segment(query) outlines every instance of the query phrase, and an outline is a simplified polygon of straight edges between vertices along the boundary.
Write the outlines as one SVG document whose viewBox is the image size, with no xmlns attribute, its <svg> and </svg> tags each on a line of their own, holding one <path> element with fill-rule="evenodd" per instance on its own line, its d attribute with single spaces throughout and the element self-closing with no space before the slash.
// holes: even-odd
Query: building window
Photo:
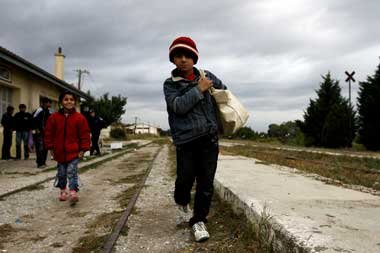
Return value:
<svg viewBox="0 0 380 253">
<path fill-rule="evenodd" d="M 11 72 L 6 68 L 2 66 L 0 66 L 0 79 L 8 82 L 11 82 Z"/>
<path fill-rule="evenodd" d="M 6 108 L 10 105 L 12 104 L 12 89 L 5 87 L 0 86 L 0 113 L 1 117 L 6 111 Z"/>
</svg>

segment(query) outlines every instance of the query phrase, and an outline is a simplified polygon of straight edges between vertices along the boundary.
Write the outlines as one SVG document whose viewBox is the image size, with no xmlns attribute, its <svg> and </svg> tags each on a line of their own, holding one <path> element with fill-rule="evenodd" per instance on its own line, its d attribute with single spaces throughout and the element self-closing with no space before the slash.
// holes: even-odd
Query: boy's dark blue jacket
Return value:
<svg viewBox="0 0 380 253">
<path fill-rule="evenodd" d="M 198 69 L 194 68 L 195 79 L 192 81 L 186 79 L 179 76 L 177 68 L 172 71 L 172 77 L 168 78 L 164 83 L 164 92 L 169 119 L 169 123 L 173 140 L 176 145 L 180 145 L 209 134 L 216 135 L 218 131 L 216 113 L 216 109 L 210 93 L 207 91 L 202 93 L 197 86 L 200 77 L 200 73 Z M 214 89 L 226 89 L 226 86 L 215 75 L 208 71 L 205 71 L 206 77 L 212 81 Z"/>
</svg>

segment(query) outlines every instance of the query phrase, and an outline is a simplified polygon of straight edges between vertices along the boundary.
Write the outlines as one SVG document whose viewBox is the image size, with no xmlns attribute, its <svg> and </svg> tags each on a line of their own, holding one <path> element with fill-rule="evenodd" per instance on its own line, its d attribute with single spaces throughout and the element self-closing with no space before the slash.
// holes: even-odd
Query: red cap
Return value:
<svg viewBox="0 0 380 253">
<path fill-rule="evenodd" d="M 191 38 L 187 37 L 177 37 L 172 43 L 169 48 L 169 58 L 171 62 L 173 62 L 174 52 L 178 49 L 186 50 L 191 53 L 192 57 L 194 61 L 194 64 L 196 64 L 199 56 L 199 52 L 198 51 L 195 43 Z"/>
</svg>

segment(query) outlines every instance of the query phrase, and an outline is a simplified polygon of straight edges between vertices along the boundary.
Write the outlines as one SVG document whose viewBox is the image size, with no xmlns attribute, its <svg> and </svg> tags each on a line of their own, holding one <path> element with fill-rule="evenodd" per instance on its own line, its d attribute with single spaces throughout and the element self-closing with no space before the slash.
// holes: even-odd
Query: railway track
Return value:
<svg viewBox="0 0 380 253">
<path fill-rule="evenodd" d="M 78 174 L 80 174 L 92 167 L 95 167 L 101 164 L 116 158 L 120 156 L 124 155 L 134 149 L 135 149 L 135 148 L 135 147 L 130 148 L 126 148 L 126 149 L 110 155 L 99 161 L 93 162 L 88 164 L 84 166 L 79 165 L 78 170 Z M 55 176 L 51 176 L 41 180 L 37 180 L 39 181 L 18 188 L 5 193 L 0 194 L 0 200 L 4 200 L 5 198 L 18 193 L 21 192 L 30 190 L 44 183 L 51 181 L 55 179 Z M 148 143 L 137 147 L 136 148 L 137 149 L 143 148 L 151 143 Z M 48 170 L 44 172 L 47 172 L 51 169 Z"/>
<path fill-rule="evenodd" d="M 53 221 L 56 217 L 73 213 L 77 216 L 85 215 L 90 217 L 84 219 L 81 226 L 82 231 L 74 231 L 79 239 L 76 245 L 68 245 L 72 248 L 72 252 L 91 252 L 87 250 L 83 251 L 75 249 L 82 246 L 81 238 L 85 237 L 92 229 L 83 232 L 84 227 L 91 223 L 101 222 L 102 215 L 107 215 L 110 209 L 105 209 L 103 213 L 99 215 L 96 210 L 99 206 L 92 201 L 88 193 L 97 184 L 102 185 L 106 191 L 113 191 L 113 197 L 104 197 L 106 201 L 118 199 L 122 194 L 119 189 L 133 189 L 132 197 L 128 201 L 125 208 L 120 209 L 113 204 L 116 213 L 118 217 L 111 222 L 114 226 L 112 224 L 112 231 L 107 233 L 106 240 L 96 247 L 103 252 L 111 252 L 130 215 L 154 163 L 155 159 L 162 149 L 155 144 L 149 143 L 137 148 L 134 153 L 129 153 L 130 150 L 125 150 L 110 158 L 96 164 L 96 166 L 102 166 L 101 169 L 89 170 L 88 167 L 95 166 L 94 164 L 81 168 L 80 174 L 84 177 L 92 177 L 97 174 L 101 174 L 104 176 L 97 176 L 100 184 L 92 181 L 93 185 L 87 185 L 83 190 L 83 197 L 80 201 L 78 206 L 63 210 L 60 206 L 65 203 L 57 203 L 55 196 L 55 190 L 53 196 L 49 196 L 46 211 L 40 215 L 47 217 L 38 217 L 34 219 L 41 205 L 35 202 L 43 203 L 41 199 L 29 200 L 29 196 L 38 193 L 44 194 L 52 192 L 49 181 L 54 180 L 54 177 L 37 182 L 2 195 L 2 207 L 5 210 L 0 211 L 0 234 L 3 235 L 2 226 L 6 225 L 14 229 L 15 233 L 6 233 L 0 241 L 0 250 L 7 250 L 7 252 L 18 252 L 25 249 L 29 252 L 49 252 L 56 247 L 64 247 L 61 242 L 53 242 L 56 240 L 66 241 L 65 236 L 61 236 L 62 231 L 56 231 L 61 238 L 57 238 L 57 235 L 53 236 L 54 232 L 44 223 L 52 223 L 55 225 L 62 226 L 64 230 L 71 231 L 75 225 L 77 217 L 73 217 L 72 222 L 65 220 L 58 224 Z M 14 209 L 18 209 L 17 205 L 20 198 L 27 200 L 20 203 L 27 211 L 28 215 L 21 215 L 26 212 L 21 211 L 16 218 L 7 218 L 7 216 L 12 215 Z M 30 243 L 35 244 L 35 240 L 48 240 L 44 237 L 50 238 L 51 243 L 47 242 L 41 243 L 39 250 L 30 250 Z M 30 231 L 36 231 L 38 238 L 29 238 L 31 234 Z M 134 179 L 127 182 L 122 182 L 125 175 Z M 93 204 L 94 208 L 88 210 L 89 204 Z M 105 182 L 104 175 L 111 176 Z M 38 188 L 37 191 L 29 192 L 32 188 Z M 29 231 L 28 236 L 24 235 L 25 231 Z M 137 173 L 139 177 L 135 177 L 133 173 Z M 58 210 L 62 214 L 54 214 Z M 22 220 L 21 224 L 18 224 L 17 220 Z M 133 166 L 139 167 L 138 172 Z M 113 173 L 120 171 L 118 176 Z M 5 244 L 9 242 L 14 242 L 14 244 Z M 15 219 L 17 224 L 12 225 Z M 87 170 L 90 173 L 82 173 Z M 111 184 L 106 187 L 106 183 Z M 144 154 L 150 154 L 145 157 Z M 131 187 L 132 184 L 137 187 Z M 65 235 L 70 232 L 64 232 Z M 37 187 L 41 185 L 41 189 Z M 94 193 L 91 195 L 98 195 Z"/>
<path fill-rule="evenodd" d="M 137 188 L 135 192 L 129 202 L 126 208 L 123 212 L 112 232 L 104 244 L 102 252 L 105 253 L 111 253 L 116 242 L 125 225 L 126 224 L 139 196 L 141 191 L 142 190 L 149 175 L 153 166 L 153 164 L 161 150 L 159 150 L 155 153 L 154 157 L 149 164 L 149 165 L 144 176 L 139 183 Z"/>
</svg>

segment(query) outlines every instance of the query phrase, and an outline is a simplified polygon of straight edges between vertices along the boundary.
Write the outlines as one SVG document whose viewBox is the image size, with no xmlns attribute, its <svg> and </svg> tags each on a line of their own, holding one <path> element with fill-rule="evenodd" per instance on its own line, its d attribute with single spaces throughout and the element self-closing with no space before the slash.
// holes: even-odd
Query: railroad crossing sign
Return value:
<svg viewBox="0 0 380 253">
<path fill-rule="evenodd" d="M 345 81 L 347 82 L 351 81 L 355 82 L 356 81 L 353 77 L 353 76 L 355 73 L 355 72 L 354 70 L 351 74 L 347 71 L 345 71 L 345 73 L 347 76 L 347 77 Z"/>
<path fill-rule="evenodd" d="M 354 82 L 356 81 L 353 76 L 354 76 L 355 72 L 356 71 L 352 71 L 350 74 L 348 71 L 345 71 L 345 73 L 347 76 L 347 77 L 345 81 L 349 83 L 349 102 L 351 106 L 351 81 Z"/>
</svg>

